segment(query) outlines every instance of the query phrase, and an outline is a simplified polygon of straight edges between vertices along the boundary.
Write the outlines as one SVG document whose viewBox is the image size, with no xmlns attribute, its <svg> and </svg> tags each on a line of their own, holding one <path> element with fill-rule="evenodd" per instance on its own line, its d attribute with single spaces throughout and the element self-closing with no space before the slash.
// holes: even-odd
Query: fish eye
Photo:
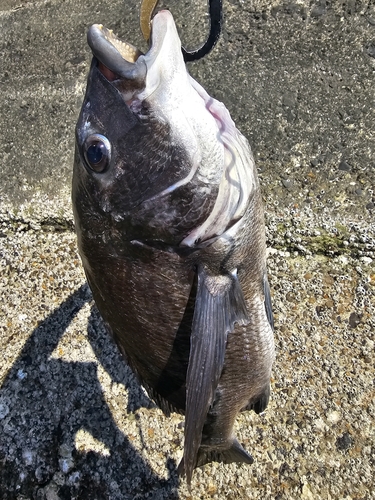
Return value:
<svg viewBox="0 0 375 500">
<path fill-rule="evenodd" d="M 94 134 L 87 137 L 84 143 L 84 157 L 86 162 L 90 169 L 97 173 L 102 173 L 106 171 L 109 165 L 111 157 L 111 145 L 107 138 L 100 134 Z"/>
</svg>

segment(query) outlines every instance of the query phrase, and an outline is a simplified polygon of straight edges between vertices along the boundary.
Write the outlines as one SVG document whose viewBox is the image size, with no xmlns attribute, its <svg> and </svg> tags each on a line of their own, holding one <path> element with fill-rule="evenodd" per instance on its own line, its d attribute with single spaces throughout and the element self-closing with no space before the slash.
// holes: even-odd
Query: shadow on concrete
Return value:
<svg viewBox="0 0 375 500">
<path fill-rule="evenodd" d="M 72 294 L 33 331 L 2 385 L 0 395 L 0 498 L 7 500 L 16 498 L 41 499 L 124 499 L 159 498 L 177 499 L 178 478 L 175 461 L 168 459 L 166 465 L 170 472 L 167 480 L 159 478 L 126 437 L 117 427 L 104 397 L 97 375 L 97 364 L 90 362 L 68 362 L 50 357 L 66 329 L 84 305 L 92 299 L 87 285 L 83 285 Z M 145 395 L 133 375 L 124 380 L 124 362 L 118 353 L 111 352 L 111 361 L 108 360 L 107 353 L 111 340 L 105 332 L 97 310 L 93 306 L 88 324 L 88 338 L 99 359 L 114 381 L 125 384 L 129 392 L 129 409 L 134 410 L 141 406 L 149 406 L 153 404 Z M 105 455 L 93 451 L 83 452 L 75 448 L 75 438 L 79 430 L 87 431 L 110 451 Z"/>
</svg>

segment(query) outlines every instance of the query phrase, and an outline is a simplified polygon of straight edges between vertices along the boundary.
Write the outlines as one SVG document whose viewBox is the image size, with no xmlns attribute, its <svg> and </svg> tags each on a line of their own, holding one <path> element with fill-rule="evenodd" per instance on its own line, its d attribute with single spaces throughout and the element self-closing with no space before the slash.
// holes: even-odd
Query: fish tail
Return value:
<svg viewBox="0 0 375 500">
<path fill-rule="evenodd" d="M 238 441 L 235 438 L 229 442 L 227 448 L 219 447 L 215 447 L 215 445 L 202 444 L 199 449 L 197 455 L 197 459 L 195 467 L 199 467 L 214 461 L 226 464 L 237 462 L 240 463 L 252 464 L 254 461 L 253 457 L 244 449 Z M 185 469 L 184 458 L 182 458 L 178 468 L 179 475 L 185 475 Z"/>
<path fill-rule="evenodd" d="M 197 467 L 202 466 L 213 461 L 217 462 L 221 462 L 225 464 L 236 462 L 250 464 L 252 464 L 254 461 L 253 457 L 244 449 L 238 441 L 234 438 L 229 444 L 229 448 L 218 448 L 213 446 L 201 445 L 198 452 L 197 461 Z"/>
</svg>

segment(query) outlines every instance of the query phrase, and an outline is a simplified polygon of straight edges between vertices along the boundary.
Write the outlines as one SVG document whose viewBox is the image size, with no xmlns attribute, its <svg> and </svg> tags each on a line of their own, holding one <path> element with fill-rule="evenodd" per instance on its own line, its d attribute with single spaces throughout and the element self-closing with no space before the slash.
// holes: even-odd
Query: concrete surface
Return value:
<svg viewBox="0 0 375 500">
<path fill-rule="evenodd" d="M 0 1 L 1 49 L 0 65 L 1 150 L 0 219 L 0 353 L 0 499 L 227 499 L 325 499 L 366 500 L 374 498 L 375 436 L 375 356 L 374 352 L 375 230 L 375 6 L 373 1 L 225 1 L 225 30 L 217 49 L 204 60 L 190 65 L 190 71 L 211 94 L 225 102 L 240 129 L 247 135 L 255 152 L 266 204 L 270 279 L 275 314 L 277 357 L 273 372 L 271 403 L 262 416 L 247 412 L 238 417 L 235 432 L 256 460 L 253 466 L 211 464 L 195 472 L 191 494 L 175 472 L 183 449 L 182 417 L 174 415 L 168 420 L 146 397 L 103 328 L 88 291 L 77 254 L 70 202 L 70 187 L 75 123 L 83 96 L 90 55 L 85 39 L 88 25 L 99 21 L 136 45 L 144 47 L 138 28 L 138 1 L 98 3 L 91 0 Z M 184 43 L 188 46 L 205 37 L 205 1 L 163 2 L 174 13 Z"/>
</svg>

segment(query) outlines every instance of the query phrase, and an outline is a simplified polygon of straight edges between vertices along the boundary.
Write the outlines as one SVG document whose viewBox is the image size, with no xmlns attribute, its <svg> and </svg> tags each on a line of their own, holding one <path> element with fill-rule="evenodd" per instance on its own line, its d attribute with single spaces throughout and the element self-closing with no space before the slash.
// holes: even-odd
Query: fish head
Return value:
<svg viewBox="0 0 375 500">
<path fill-rule="evenodd" d="M 91 26 L 88 35 L 88 41 L 94 55 L 89 73 L 86 93 L 76 128 L 76 152 L 73 179 L 73 204 L 78 235 L 86 228 L 89 235 L 95 221 L 97 234 L 104 234 L 109 227 L 113 234 L 121 234 L 121 241 L 162 241 L 168 245 L 193 246 L 200 242 L 211 241 L 236 224 L 245 211 L 256 179 L 251 152 L 247 142 L 237 130 L 224 105 L 211 97 L 188 73 L 181 53 L 181 44 L 173 18 L 169 11 L 160 11 L 153 19 L 149 51 L 144 54 L 130 44 L 122 42 L 109 30 L 100 25 Z"/>
<path fill-rule="evenodd" d="M 192 117 L 202 130 L 208 122 L 205 132 L 211 151 L 217 146 L 217 156 L 222 157 L 222 146 L 217 141 L 217 126 L 214 118 L 207 112 L 204 101 L 193 88 L 181 52 L 181 44 L 172 15 L 167 11 L 160 11 L 153 20 L 150 49 L 145 55 L 129 44 L 122 42 L 110 31 L 99 25 L 92 26 L 87 36 L 94 55 L 89 73 L 86 93 L 76 128 L 76 155 L 73 180 L 73 201 L 78 228 L 83 219 L 101 220 L 107 224 L 121 225 L 121 231 L 131 238 L 164 238 L 178 244 L 189 231 L 191 223 L 187 220 L 176 229 L 178 223 L 192 206 L 198 207 L 198 219 L 206 217 L 211 201 L 202 199 L 215 193 L 215 187 L 211 188 L 210 179 L 204 179 L 193 186 L 186 187 L 196 173 L 201 162 L 205 142 L 191 125 Z"/>
</svg>

